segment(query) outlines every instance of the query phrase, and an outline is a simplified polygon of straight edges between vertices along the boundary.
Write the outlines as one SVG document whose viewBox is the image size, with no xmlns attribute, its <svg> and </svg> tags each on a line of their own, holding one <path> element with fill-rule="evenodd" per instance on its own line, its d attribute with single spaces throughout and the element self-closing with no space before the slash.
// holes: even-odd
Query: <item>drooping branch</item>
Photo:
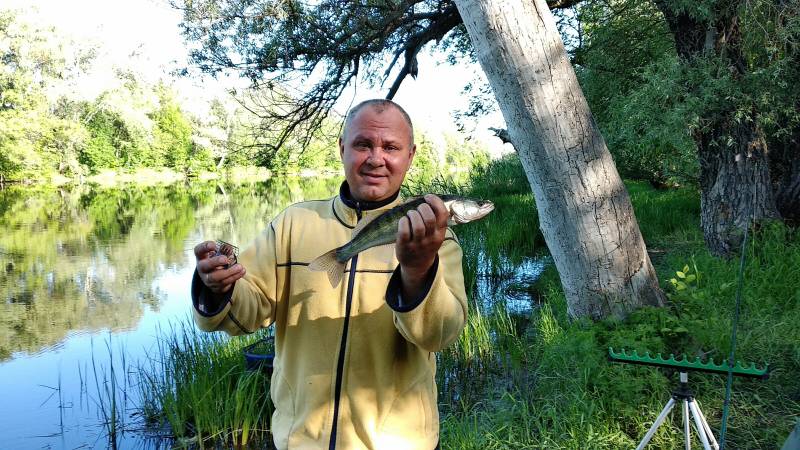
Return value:
<svg viewBox="0 0 800 450">
<path fill-rule="evenodd" d="M 461 18 L 455 5 L 451 3 L 447 9 L 433 18 L 427 27 L 409 37 L 402 47 L 405 58 L 405 63 L 388 92 L 386 98 L 392 99 L 407 75 L 417 76 L 417 54 L 422 46 L 432 41 L 440 41 L 445 35 L 459 24 L 462 23 Z"/>
<path fill-rule="evenodd" d="M 204 72 L 215 74 L 232 71 L 250 79 L 255 87 L 266 91 L 248 105 L 260 117 L 262 124 L 255 131 L 271 137 L 272 141 L 264 144 L 266 158 L 288 142 L 306 145 L 315 130 L 319 128 L 347 86 L 361 75 L 369 83 L 378 84 L 380 72 L 386 80 L 402 56 L 403 64 L 388 90 L 386 98 L 393 98 L 406 77 L 418 73 L 417 54 L 426 44 L 440 41 L 463 23 L 453 0 L 386 0 L 370 2 L 356 2 L 341 0 L 323 0 L 313 4 L 296 0 L 172 0 L 174 6 L 183 12 L 182 33 L 193 46 L 191 61 Z M 568 8 L 583 0 L 549 0 L 550 8 Z M 393 55 L 387 69 L 383 69 L 386 54 Z"/>
</svg>

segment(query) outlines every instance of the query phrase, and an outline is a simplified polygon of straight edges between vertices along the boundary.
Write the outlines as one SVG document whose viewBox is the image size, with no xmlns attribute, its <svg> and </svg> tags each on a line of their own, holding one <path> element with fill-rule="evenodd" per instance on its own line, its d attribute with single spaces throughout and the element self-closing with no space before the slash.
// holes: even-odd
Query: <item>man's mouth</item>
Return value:
<svg viewBox="0 0 800 450">
<path fill-rule="evenodd" d="M 368 181 L 379 181 L 384 178 L 385 178 L 385 176 L 376 174 L 362 173 L 362 177 L 366 179 Z"/>
</svg>

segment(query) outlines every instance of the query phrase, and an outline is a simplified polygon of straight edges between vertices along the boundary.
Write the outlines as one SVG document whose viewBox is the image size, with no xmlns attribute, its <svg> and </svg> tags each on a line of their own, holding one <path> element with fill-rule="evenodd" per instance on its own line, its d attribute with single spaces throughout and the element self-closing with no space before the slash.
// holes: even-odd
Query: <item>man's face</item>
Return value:
<svg viewBox="0 0 800 450">
<path fill-rule="evenodd" d="M 379 201 L 388 198 L 398 190 L 413 159 L 416 147 L 412 145 L 411 130 L 400 111 L 393 107 L 387 107 L 380 113 L 372 106 L 367 105 L 357 113 L 339 139 L 340 155 L 343 162 L 346 178 L 352 195 L 356 200 L 367 201 Z"/>
</svg>

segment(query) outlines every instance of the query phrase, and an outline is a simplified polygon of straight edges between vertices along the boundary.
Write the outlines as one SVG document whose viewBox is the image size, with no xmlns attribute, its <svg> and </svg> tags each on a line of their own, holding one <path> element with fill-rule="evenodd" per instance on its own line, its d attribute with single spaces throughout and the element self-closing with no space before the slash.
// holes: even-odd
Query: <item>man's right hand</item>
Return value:
<svg viewBox="0 0 800 450">
<path fill-rule="evenodd" d="M 231 289 L 235 281 L 243 277 L 246 272 L 244 267 L 238 263 L 233 265 L 226 269 L 225 266 L 229 264 L 228 256 L 223 255 L 215 256 L 216 252 L 216 243 L 213 241 L 206 241 L 194 247 L 194 251 L 197 262 L 197 271 L 200 278 L 205 285 L 213 292 L 219 294 L 224 293 Z"/>
</svg>

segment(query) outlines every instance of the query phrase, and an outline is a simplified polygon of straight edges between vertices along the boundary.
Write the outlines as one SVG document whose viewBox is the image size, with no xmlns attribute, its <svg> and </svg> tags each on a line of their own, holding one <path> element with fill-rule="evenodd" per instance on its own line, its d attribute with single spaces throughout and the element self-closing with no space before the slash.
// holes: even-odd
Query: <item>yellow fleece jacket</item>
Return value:
<svg viewBox="0 0 800 450">
<path fill-rule="evenodd" d="M 344 193 L 332 199 L 300 203 L 285 209 L 238 259 L 247 270 L 247 275 L 235 283 L 231 299 L 211 313 L 204 308 L 201 281 L 193 280 L 194 316 L 199 327 L 205 331 L 222 330 L 233 335 L 251 332 L 260 327 L 275 325 L 275 356 L 270 395 L 276 408 L 272 420 L 273 438 L 277 449 L 435 449 L 439 438 L 435 353 L 454 342 L 466 324 L 467 304 L 461 263 L 463 254 L 450 229 L 429 275 L 427 293 L 417 299 L 401 299 L 398 263 L 392 244 L 368 249 L 349 262 L 343 282 L 332 288 L 325 273 L 308 270 L 308 263 L 325 252 L 348 242 L 358 220 L 377 215 L 399 203 L 399 199 L 365 212 Z"/>
</svg>

